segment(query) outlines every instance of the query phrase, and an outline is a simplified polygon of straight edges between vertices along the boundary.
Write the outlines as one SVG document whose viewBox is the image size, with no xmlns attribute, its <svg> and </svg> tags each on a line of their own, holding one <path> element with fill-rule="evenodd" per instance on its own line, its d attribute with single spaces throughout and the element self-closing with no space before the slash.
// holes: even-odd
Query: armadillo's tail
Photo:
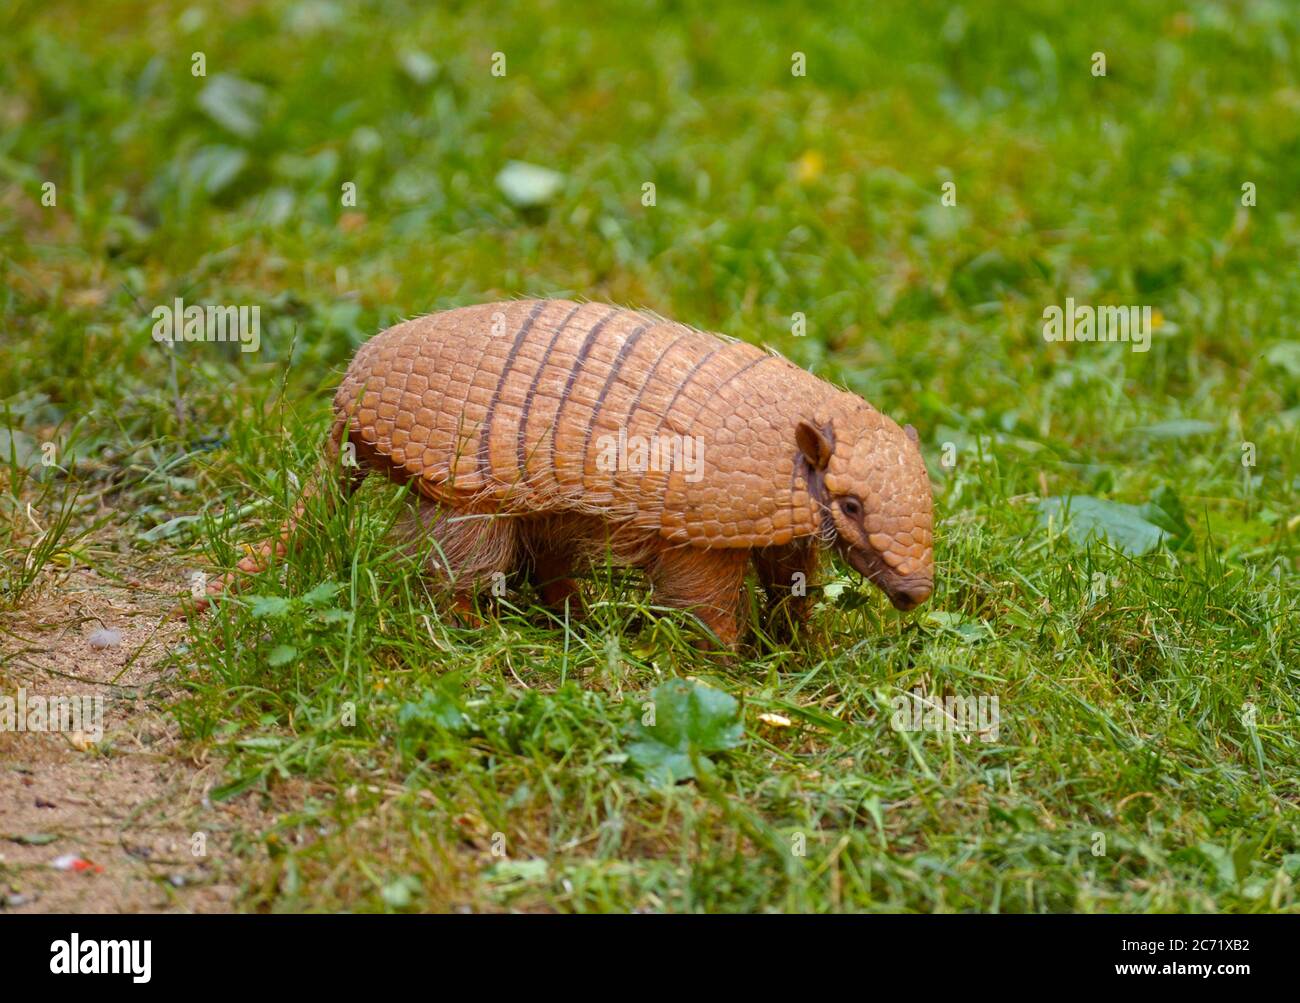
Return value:
<svg viewBox="0 0 1300 1003">
<path fill-rule="evenodd" d="M 367 470 L 357 464 L 354 449 L 343 450 L 348 424 L 346 415 L 336 415 L 317 466 L 299 495 L 289 515 L 279 528 L 274 538 L 255 548 L 249 547 L 247 555 L 238 562 L 235 569 L 207 583 L 205 590 L 187 603 L 180 603 L 169 612 L 168 619 L 184 615 L 187 611 L 201 613 L 209 609 L 218 597 L 239 592 L 242 577 L 261 573 L 270 565 L 272 556 L 279 558 L 287 557 L 309 503 L 319 495 L 330 509 L 339 499 L 349 496 L 365 477 Z M 340 491 L 329 490 L 330 480 L 338 482 Z"/>
</svg>

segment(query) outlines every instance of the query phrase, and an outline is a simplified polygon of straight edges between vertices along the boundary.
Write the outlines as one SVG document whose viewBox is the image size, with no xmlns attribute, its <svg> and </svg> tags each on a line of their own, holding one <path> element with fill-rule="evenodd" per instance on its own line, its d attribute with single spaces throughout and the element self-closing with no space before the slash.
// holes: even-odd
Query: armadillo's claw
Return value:
<svg viewBox="0 0 1300 1003">
<path fill-rule="evenodd" d="M 175 621 L 187 615 L 187 606 L 183 603 L 176 603 L 164 614 L 163 619 L 164 623 Z"/>
<path fill-rule="evenodd" d="M 476 629 L 484 626 L 484 621 L 477 612 L 472 595 L 458 594 L 452 598 L 451 611 L 452 618 L 459 626 Z"/>
<path fill-rule="evenodd" d="M 238 591 L 240 575 L 256 575 L 267 569 L 273 548 L 268 544 L 258 548 L 244 545 L 245 556 L 238 561 L 234 570 L 206 584 L 204 595 L 195 597 L 190 604 L 179 604 L 170 611 L 166 619 L 175 619 L 188 614 L 202 614 L 211 609 L 217 597 L 233 594 Z M 287 545 L 282 539 L 274 547 L 275 556 L 282 558 L 287 555 Z"/>
<path fill-rule="evenodd" d="M 213 606 L 212 599 L 207 596 L 193 599 L 189 602 L 179 601 L 171 607 L 164 616 L 164 623 L 205 613 Z"/>
<path fill-rule="evenodd" d="M 189 602 L 178 602 L 164 615 L 164 622 L 204 614 L 212 608 L 217 598 L 224 595 L 233 594 L 238 591 L 237 573 L 232 572 L 221 576 L 206 584 L 204 594 L 192 597 Z M 238 572 L 255 573 L 261 569 L 257 558 L 252 555 L 241 560 L 237 565 Z"/>
</svg>

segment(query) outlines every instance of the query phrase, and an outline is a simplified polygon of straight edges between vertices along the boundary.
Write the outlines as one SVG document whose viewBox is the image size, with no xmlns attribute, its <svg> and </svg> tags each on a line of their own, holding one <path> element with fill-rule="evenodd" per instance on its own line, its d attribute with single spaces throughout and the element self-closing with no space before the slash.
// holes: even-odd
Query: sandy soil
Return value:
<svg viewBox="0 0 1300 1003">
<path fill-rule="evenodd" d="M 87 734 L 0 732 L 0 912 L 209 912 L 231 910 L 238 886 L 230 838 L 265 825 L 249 797 L 232 804 L 210 804 L 205 793 L 220 780 L 217 764 L 189 760 L 166 704 L 177 695 L 166 658 L 185 638 L 184 622 L 159 623 L 176 590 L 177 574 L 122 583 L 88 570 L 74 571 L 15 612 L 0 617 L 0 696 L 17 700 L 20 686 L 28 696 L 103 696 L 103 735 L 97 743 Z M 96 866 L 81 871 L 56 869 L 54 860 L 72 854 Z M 100 629 L 121 631 L 120 642 L 100 649 L 89 642 Z M 204 833 L 206 856 L 192 853 L 192 835 Z"/>
</svg>

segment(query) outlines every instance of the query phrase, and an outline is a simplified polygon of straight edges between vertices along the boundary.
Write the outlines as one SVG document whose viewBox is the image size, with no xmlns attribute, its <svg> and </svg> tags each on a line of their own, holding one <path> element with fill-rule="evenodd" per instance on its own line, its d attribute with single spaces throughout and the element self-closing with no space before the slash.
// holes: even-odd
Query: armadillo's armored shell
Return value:
<svg viewBox="0 0 1300 1003">
<path fill-rule="evenodd" d="M 743 342 L 727 340 L 646 314 L 593 303 L 539 300 L 490 304 L 448 311 L 400 324 L 376 336 L 359 349 L 336 395 L 335 408 L 349 420 L 349 435 L 370 458 L 386 463 L 432 497 L 459 503 L 486 502 L 514 512 L 587 511 L 658 533 L 670 540 L 712 547 L 750 547 L 782 543 L 817 532 L 821 518 L 795 460 L 797 421 L 843 394 L 785 360 Z M 671 470 L 654 461 L 654 447 L 694 450 L 696 439 L 704 444 L 699 466 L 690 466 L 691 452 L 675 452 Z"/>
</svg>

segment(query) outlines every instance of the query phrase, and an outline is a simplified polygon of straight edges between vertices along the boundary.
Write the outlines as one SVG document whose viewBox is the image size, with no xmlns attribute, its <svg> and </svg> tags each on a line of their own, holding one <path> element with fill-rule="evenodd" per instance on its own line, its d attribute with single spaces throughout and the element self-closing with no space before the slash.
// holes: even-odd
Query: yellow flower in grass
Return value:
<svg viewBox="0 0 1300 1003">
<path fill-rule="evenodd" d="M 796 164 L 795 172 L 796 180 L 801 184 L 809 184 L 819 178 L 823 172 L 825 164 L 824 158 L 820 152 L 815 150 L 808 150 L 800 157 Z"/>
</svg>

